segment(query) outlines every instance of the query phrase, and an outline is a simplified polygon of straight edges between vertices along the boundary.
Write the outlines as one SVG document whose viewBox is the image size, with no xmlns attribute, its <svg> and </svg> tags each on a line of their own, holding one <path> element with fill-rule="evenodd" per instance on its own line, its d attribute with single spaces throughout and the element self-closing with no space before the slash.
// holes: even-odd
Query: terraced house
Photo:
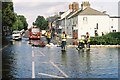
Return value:
<svg viewBox="0 0 120 80">
<path fill-rule="evenodd" d="M 102 34 L 106 34 L 110 32 L 118 32 L 118 18 L 120 17 L 111 16 L 105 13 L 107 12 L 105 11 L 102 12 L 97 10 L 90 7 L 90 3 L 88 1 L 86 2 L 82 2 L 81 7 L 82 8 L 79 8 L 79 4 L 76 2 L 71 3 L 73 4 L 69 4 L 69 10 L 65 12 L 61 15 L 61 17 L 59 21 L 61 23 L 58 25 L 62 27 L 62 31 L 66 31 L 66 32 L 70 38 L 73 38 L 74 36 L 74 31 L 76 34 L 78 39 L 82 38 L 81 37 L 81 35 L 85 35 L 87 31 L 88 32 L 90 33 L 90 36 L 101 36 Z"/>
</svg>

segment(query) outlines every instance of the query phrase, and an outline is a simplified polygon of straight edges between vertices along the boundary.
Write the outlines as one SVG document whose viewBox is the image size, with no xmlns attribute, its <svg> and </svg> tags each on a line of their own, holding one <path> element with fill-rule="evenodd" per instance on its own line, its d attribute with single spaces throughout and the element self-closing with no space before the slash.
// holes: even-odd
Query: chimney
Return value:
<svg viewBox="0 0 120 80">
<path fill-rule="evenodd" d="M 79 3 L 76 3 L 76 10 L 79 10 Z"/>
<path fill-rule="evenodd" d="M 72 5 L 72 11 L 77 11 L 79 8 L 79 4 L 77 2 L 73 2 Z"/>
<path fill-rule="evenodd" d="M 69 10 L 72 11 L 72 4 L 69 4 Z"/>
<path fill-rule="evenodd" d="M 83 10 L 88 7 L 90 7 L 90 3 L 88 1 L 84 1 L 83 3 L 82 1 L 81 8 Z"/>
</svg>

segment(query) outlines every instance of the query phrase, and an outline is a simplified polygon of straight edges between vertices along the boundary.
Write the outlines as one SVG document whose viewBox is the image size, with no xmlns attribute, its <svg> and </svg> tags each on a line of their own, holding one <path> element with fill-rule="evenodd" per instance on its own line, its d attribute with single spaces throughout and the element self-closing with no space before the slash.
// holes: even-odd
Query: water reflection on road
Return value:
<svg viewBox="0 0 120 80">
<path fill-rule="evenodd" d="M 34 47 L 30 45 L 28 39 L 24 38 L 23 39 L 22 41 L 13 41 L 12 44 L 5 48 L 2 53 L 3 53 L 2 57 L 3 61 L 2 63 L 3 71 L 3 77 L 16 78 L 32 78 L 32 73 L 33 75 L 32 68 L 32 61 L 36 62 L 35 63 L 34 65 L 35 73 L 35 78 L 42 78 L 67 77 L 67 76 L 70 78 L 118 78 L 118 49 L 116 48 L 91 48 L 91 50 L 82 52 L 83 51 L 78 51 L 74 48 L 67 48 L 67 50 L 66 52 L 62 52 L 60 47 L 42 47 L 44 48 L 38 47 Z M 34 52 L 34 57 L 33 55 Z"/>
</svg>

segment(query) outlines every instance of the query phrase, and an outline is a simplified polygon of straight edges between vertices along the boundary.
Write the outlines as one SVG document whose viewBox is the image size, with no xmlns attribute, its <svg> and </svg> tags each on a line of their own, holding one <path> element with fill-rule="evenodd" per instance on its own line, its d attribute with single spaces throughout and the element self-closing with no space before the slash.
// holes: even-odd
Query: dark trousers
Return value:
<svg viewBox="0 0 120 80">
<path fill-rule="evenodd" d="M 47 38 L 48 44 L 50 44 L 51 38 Z"/>
<path fill-rule="evenodd" d="M 79 43 L 78 48 L 80 49 L 84 48 L 84 43 L 80 42 Z"/>
<path fill-rule="evenodd" d="M 89 47 L 90 49 L 90 42 L 89 42 L 86 44 L 88 49 Z"/>
<path fill-rule="evenodd" d="M 65 50 L 66 45 L 66 41 L 62 41 L 62 43 L 61 48 Z"/>
</svg>

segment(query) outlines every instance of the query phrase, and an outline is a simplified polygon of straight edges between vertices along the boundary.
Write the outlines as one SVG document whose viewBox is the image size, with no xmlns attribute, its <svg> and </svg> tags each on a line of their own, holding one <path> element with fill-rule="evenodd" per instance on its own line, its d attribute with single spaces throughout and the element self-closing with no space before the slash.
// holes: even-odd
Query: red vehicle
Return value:
<svg viewBox="0 0 120 80">
<path fill-rule="evenodd" d="M 34 27 L 30 29 L 29 32 L 29 39 L 40 39 L 41 37 L 41 33 L 39 28 L 35 27 Z"/>
</svg>

